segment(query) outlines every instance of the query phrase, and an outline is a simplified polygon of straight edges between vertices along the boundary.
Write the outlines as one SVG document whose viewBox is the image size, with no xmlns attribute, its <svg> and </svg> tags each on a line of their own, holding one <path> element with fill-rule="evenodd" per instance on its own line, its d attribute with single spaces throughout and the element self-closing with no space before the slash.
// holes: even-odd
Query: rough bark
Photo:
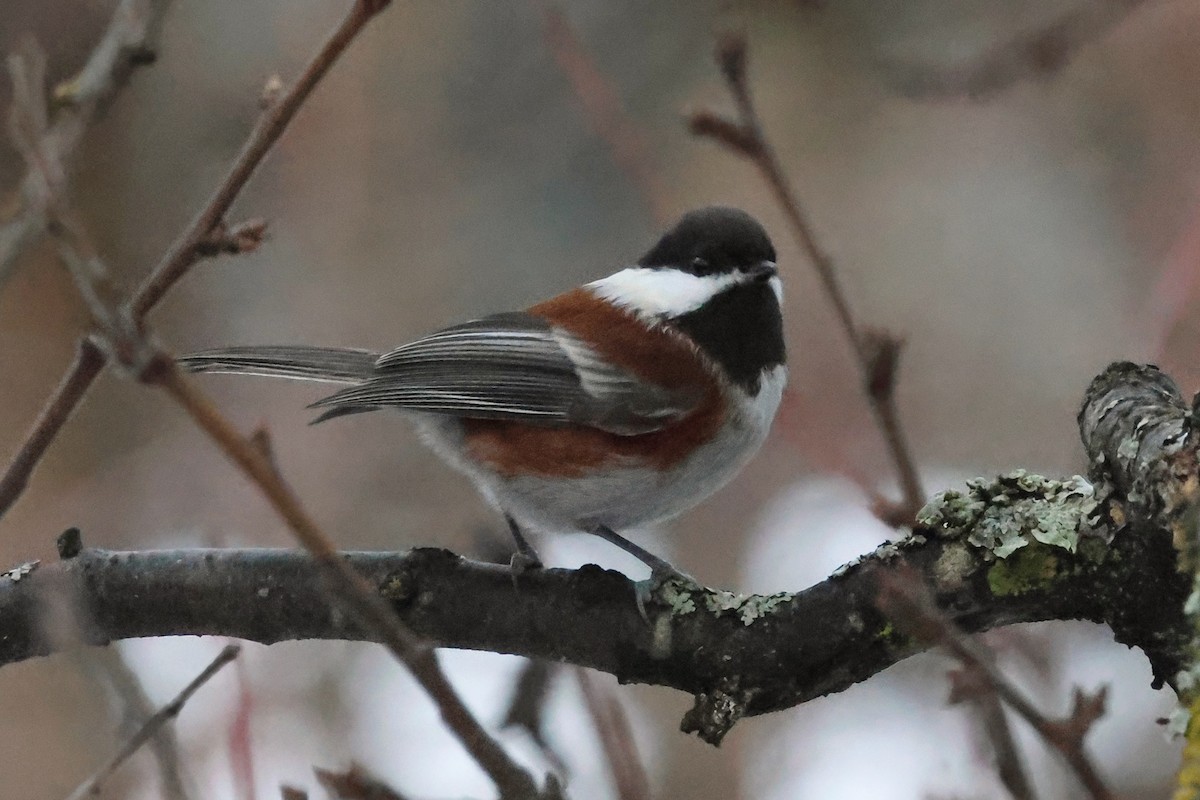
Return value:
<svg viewBox="0 0 1200 800">
<path fill-rule="evenodd" d="M 656 588 L 644 620 L 635 601 L 635 584 L 620 574 L 590 565 L 578 570 L 531 570 L 514 582 L 507 568 L 465 560 L 443 550 L 420 549 L 402 553 L 347 553 L 344 557 L 376 586 L 415 631 L 442 646 L 512 653 L 592 667 L 632 682 L 669 686 L 696 695 L 697 704 L 684 723 L 715 742 L 738 717 L 784 709 L 860 682 L 921 648 L 893 628 L 874 606 L 880 574 L 906 564 L 919 570 L 934 590 L 939 604 L 965 631 L 976 632 L 1014 623 L 1054 619 L 1084 619 L 1109 625 L 1118 641 L 1145 651 L 1158 684 L 1172 681 L 1184 662 L 1191 631 L 1182 609 L 1191 587 L 1190 577 L 1178 571 L 1173 535 L 1178 536 L 1197 485 L 1191 410 L 1168 378 L 1153 368 L 1118 363 L 1092 382 L 1079 417 L 1094 485 L 1081 478 L 1051 480 L 1019 471 L 942 494 L 925 506 L 910 538 L 884 546 L 806 590 L 769 596 L 740 596 L 672 583 Z M 328 606 L 311 559 L 297 551 L 236 549 L 115 552 L 67 547 L 60 562 L 11 571 L 0 579 L 0 664 L 46 654 L 57 646 L 44 632 L 42 608 L 54 597 L 73 597 L 81 640 L 95 645 L 130 637 L 199 634 L 231 636 L 267 643 L 290 639 L 360 639 L 364 636 Z"/>
</svg>

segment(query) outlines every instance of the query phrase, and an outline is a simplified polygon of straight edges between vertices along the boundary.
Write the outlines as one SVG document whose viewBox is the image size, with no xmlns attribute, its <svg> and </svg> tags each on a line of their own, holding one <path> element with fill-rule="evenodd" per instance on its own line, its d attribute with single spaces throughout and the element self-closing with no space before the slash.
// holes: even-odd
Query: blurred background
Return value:
<svg viewBox="0 0 1200 800">
<path fill-rule="evenodd" d="M 226 344 L 309 343 L 386 349 L 447 323 L 528 303 L 611 272 L 640 255 L 669 216 L 709 203 L 741 205 L 766 223 L 781 253 L 792 393 L 762 454 L 718 497 L 642 540 L 709 585 L 745 591 L 799 590 L 895 533 L 871 517 L 866 489 L 893 492 L 891 466 L 860 391 L 848 344 L 761 179 L 747 163 L 685 131 L 685 110 L 732 107 L 711 55 L 714 32 L 744 29 L 750 42 L 750 79 L 766 126 L 862 321 L 906 336 L 898 403 L 930 491 L 1017 467 L 1059 476 L 1083 469 L 1074 413 L 1089 379 L 1112 359 L 1157 360 L 1189 391 L 1199 384 L 1200 268 L 1200 5 L 1186 0 L 993 0 L 485 3 L 398 1 L 362 35 L 309 102 L 236 206 L 232 219 L 267 217 L 271 238 L 256 254 L 201 263 L 151 318 L 163 341 L 179 352 Z M 273 73 L 289 82 L 349 3 L 293 0 L 248 4 L 219 0 L 171 7 L 156 65 L 140 71 L 85 141 L 73 194 L 107 260 L 125 284 L 136 284 L 205 199 L 257 119 L 259 91 Z M 966 710 L 946 707 L 948 659 L 916 657 L 851 690 L 784 713 L 743 721 L 717 751 L 676 730 L 690 697 L 593 676 L 626 705 L 656 798 L 1003 798 L 983 736 Z M 359 761 L 415 798 L 491 796 L 487 781 L 444 734 L 430 705 L 383 651 L 366 645 L 299 643 L 251 646 L 186 709 L 177 724 L 185 776 L 199 798 L 277 797 L 280 781 L 316 790 L 310 768 Z M 169 402 L 151 390 L 106 373 L 52 449 L 20 503 L 0 522 L 0 564 L 52 557 L 57 533 L 79 525 L 89 546 L 290 545 L 290 537 L 262 499 Z M 269 425 L 281 469 L 343 548 L 436 546 L 476 555 L 506 541 L 502 521 L 395 416 L 374 413 L 308 428 L 319 386 L 217 376 L 204 383 L 243 428 Z M 1122 797 L 1167 797 L 1178 750 L 1154 721 L 1172 709 L 1171 693 L 1150 691 L 1146 661 L 1096 625 L 1053 623 L 991 633 L 1005 670 L 1050 714 L 1067 711 L 1071 685 L 1110 685 L 1110 710 L 1089 739 L 1103 776 Z M 0 674 L 0 775 L 25 798 L 59 798 L 112 753 L 120 718 L 94 653 L 8 665 Z M 7 460 L 70 359 L 87 314 L 48 247 L 30 251 L 0 289 L 0 455 Z M 67 77 L 84 61 L 116 4 L 108 0 L 7 0 L 0 7 L 0 52 L 29 33 L 48 51 L 52 81 Z M 572 673 L 552 683 L 547 726 L 575 799 L 616 797 Z M 187 639 L 128 642 L 119 651 L 155 703 L 175 694 L 224 643 Z M 501 721 L 521 661 L 488 654 L 446 653 L 450 675 L 489 725 Z M 648 173 L 628 168 L 579 91 L 581 57 L 618 101 Z M 1079 788 L 1018 721 L 1013 724 L 1043 797 L 1074 797 Z M 609 546 L 565 536 L 542 545 L 551 564 L 597 563 L 642 574 Z M 152 760 L 140 755 L 109 787 L 111 797 L 159 797 Z M 0 145 L 0 188 L 14 187 L 24 168 L 8 143 Z M 519 729 L 503 740 L 533 764 L 545 761 Z"/>
</svg>

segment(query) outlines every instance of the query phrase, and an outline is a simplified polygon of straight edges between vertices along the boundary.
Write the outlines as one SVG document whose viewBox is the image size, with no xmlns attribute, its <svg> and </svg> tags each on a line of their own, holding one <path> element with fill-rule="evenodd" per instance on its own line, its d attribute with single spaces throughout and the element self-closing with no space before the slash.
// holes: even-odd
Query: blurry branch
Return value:
<svg viewBox="0 0 1200 800">
<path fill-rule="evenodd" d="M 320 530 L 295 494 L 278 473 L 261 436 L 252 439 L 241 436 L 214 404 L 171 363 L 147 373 L 146 380 L 165 389 L 194 421 L 257 486 L 315 561 L 323 584 L 354 622 L 383 644 L 404 664 L 436 705 L 446 726 L 494 783 L 504 800 L 532 800 L 536 798 L 561 798 L 556 782 L 549 779 L 545 793 L 539 790 L 529 773 L 517 764 L 471 714 L 442 671 L 432 646 L 418 638 L 401 620 L 374 587 L 336 552 L 329 537 Z"/>
<path fill-rule="evenodd" d="M 373 775 L 361 765 L 353 763 L 347 771 L 343 772 L 314 768 L 314 773 L 321 786 L 329 795 L 332 800 L 406 800 L 406 798 Z"/>
<path fill-rule="evenodd" d="M 492 780 L 505 800 L 562 797 L 555 781 L 548 779 L 546 793 L 540 792 L 529 773 L 516 764 L 467 709 L 441 670 L 433 649 L 410 632 L 371 585 L 342 560 L 274 466 L 265 434 L 244 438 L 205 395 L 176 369 L 172 358 L 153 343 L 144 328 L 144 316 L 199 257 L 199 250 L 217 236 L 228 236 L 222 224 L 224 213 L 311 89 L 367 23 L 388 5 L 388 0 L 358 0 L 308 68 L 293 91 L 283 95 L 261 123 L 212 200 L 178 240 L 136 294 L 123 303 L 98 254 L 65 199 L 52 192 L 46 201 L 52 230 L 57 234 L 60 255 L 90 312 L 105 354 L 138 380 L 163 388 L 255 484 L 312 556 L 324 584 L 356 624 L 382 641 L 415 677 L 438 708 L 445 724 Z M 261 224 L 243 225 L 253 246 L 261 239 Z M 30 169 L 41 171 L 50 187 L 49 168 L 34 157 Z"/>
<path fill-rule="evenodd" d="M 747 597 L 668 584 L 657 593 L 649 625 L 638 610 L 635 585 L 622 575 L 590 566 L 575 571 L 546 569 L 524 575 L 517 593 L 504 566 L 470 562 L 441 550 L 323 555 L 365 579 L 414 632 L 434 645 L 492 651 L 578 664 L 611 673 L 621 680 L 675 687 L 697 697 L 687 725 L 715 744 L 739 717 L 778 710 L 841 690 L 928 646 L 927 641 L 899 632 L 873 604 L 882 580 L 904 566 L 917 570 L 950 620 L 968 634 L 1028 620 L 1085 619 L 1108 624 L 1118 641 L 1144 649 L 1158 684 L 1177 685 L 1195 636 L 1183 605 L 1192 588 L 1191 576 L 1178 572 L 1173 535 L 1188 532 L 1186 509 L 1199 490 L 1196 442 L 1190 433 L 1191 410 L 1169 378 L 1152 367 L 1115 363 L 1090 385 L 1078 420 L 1095 487 L 1078 478 L 1059 482 L 1019 471 L 941 494 L 923 509 L 911 538 L 882 547 L 805 591 Z M 319 588 L 325 569 L 300 552 L 264 550 L 210 550 L 119 553 L 85 549 L 59 562 L 0 577 L 0 664 L 47 653 L 59 646 L 41 629 L 39 610 L 68 588 L 91 613 L 80 624 L 79 640 L 96 644 L 134 636 L 210 634 L 265 642 L 311 638 L 379 640 L 382 631 L 332 611 Z M 257 472 L 267 470 L 260 450 L 240 439 L 237 458 Z M 1083 715 L 1062 736 L 1083 736 Z M 282 491 L 272 470 L 265 481 L 271 492 Z M 222 424 L 194 409 L 207 429 Z M 1081 697 L 1080 710 L 1099 709 Z"/>
<path fill-rule="evenodd" d="M 0 218 L 0 286 L 7 279 L 21 254 L 44 234 L 48 220 L 46 204 L 52 193 L 62 194 L 75 153 L 89 126 L 101 115 L 137 66 L 154 62 L 158 36 L 170 0 L 120 0 L 107 29 L 78 75 L 53 89 L 53 115 L 46 103 L 45 55 L 34 41 L 25 39 L 17 52 L 8 56 L 8 71 L 13 84 L 13 114 L 9 125 L 14 143 L 27 160 L 34 158 L 55 165 L 54 186 L 47 185 L 44 171 L 31 169 L 12 198 L 13 212 L 10 218 Z M 31 126 L 15 120 L 19 113 L 35 124 Z M 33 114 L 17 110 L 23 107 Z"/>
<path fill-rule="evenodd" d="M 1151 290 L 1142 307 L 1136 311 L 1136 319 L 1143 321 L 1146 329 L 1146 343 L 1142 350 L 1146 359 L 1155 363 L 1162 363 L 1168 356 L 1168 350 L 1173 335 L 1180 326 L 1200 290 L 1200 276 L 1196 267 L 1200 262 L 1200 203 L 1193 203 L 1162 261 L 1162 266 L 1155 277 Z"/>
<path fill-rule="evenodd" d="M 894 393 L 902 339 L 886 330 L 862 328 L 855 320 L 833 261 L 819 244 L 814 228 L 787 179 L 775 149 L 767 138 L 752 99 L 746 71 L 746 41 L 742 35 L 728 34 L 717 43 L 716 58 L 737 107 L 737 119 L 731 119 L 710 110 L 699 110 L 689 117 L 692 134 L 712 139 L 732 152 L 748 159 L 757 167 L 789 221 L 795 240 L 811 262 L 841 325 L 853 348 L 865 394 L 882 432 L 896 469 L 903 500 L 897 505 L 878 504 L 877 513 L 886 521 L 897 526 L 909 524 L 926 498 L 915 462 L 899 419 Z"/>
<path fill-rule="evenodd" d="M 265 222 L 254 220 L 228 227 L 224 219 L 235 200 L 321 79 L 368 21 L 386 2 L 379 0 L 356 0 L 351 14 L 337 27 L 293 84 L 269 105 L 217 189 L 129 300 L 119 316 L 140 328 L 146 315 L 199 259 L 222 253 L 238 253 L 255 249 L 265 235 Z M 105 365 L 106 355 L 89 340 L 82 340 L 76 358 L 24 440 L 12 462 L 0 478 L 0 518 L 8 511 L 24 490 L 35 467 Z M 60 205 L 66 200 L 49 185 L 45 177 L 60 171 L 53 162 L 25 149 L 32 177 L 47 188 L 42 197 L 42 214 L 47 212 L 46 204 L 57 197 Z M 13 114 L 36 120 L 41 114 L 35 107 L 15 102 Z"/>
<path fill-rule="evenodd" d="M 546 737 L 545 724 L 546 701 L 550 686 L 560 669 L 560 665 L 538 659 L 528 659 L 516 681 L 502 725 L 505 728 L 513 727 L 524 730 L 561 775 L 566 775 L 566 764 Z"/>
<path fill-rule="evenodd" d="M 1113 796 L 1104 784 L 1084 750 L 1083 740 L 1093 724 L 1104 713 L 1107 686 L 1090 695 L 1078 688 L 1074 689 L 1074 706 L 1068 718 L 1060 720 L 1049 719 L 1016 689 L 995 665 L 992 656 L 981 643 L 968 637 L 938 609 L 931 594 L 918 575 L 911 570 L 899 570 L 881 578 L 878 605 L 900 630 L 927 645 L 945 647 L 972 675 L 981 677 L 989 690 L 999 697 L 1032 726 L 1048 745 L 1059 752 L 1093 800 L 1113 800 Z M 1028 797 L 1028 784 L 1022 775 L 1020 781 Z"/>
<path fill-rule="evenodd" d="M 21 445 L 0 477 L 0 518 L 6 513 L 25 490 L 33 471 L 61 429 L 73 413 L 89 387 L 102 370 L 106 362 L 106 356 L 89 335 L 79 339 L 74 359 L 31 427 Z"/>
<path fill-rule="evenodd" d="M 1147 0 L 1090 0 L 1036 31 L 1024 33 L 989 49 L 970 63 L 954 66 L 889 61 L 880 65 L 879 72 L 883 80 L 905 96 L 921 99 L 965 97 L 975 100 L 987 99 L 1024 80 L 1046 79 L 1059 73 L 1083 47 L 1105 35 L 1139 7 L 1146 4 Z"/>
<path fill-rule="evenodd" d="M 618 800 L 651 800 L 651 792 L 643 761 L 637 750 L 629 720 L 619 699 L 610 686 L 602 684 L 598 677 L 583 669 L 576 668 L 575 673 L 589 712 L 601 743 L 616 792 Z"/>
<path fill-rule="evenodd" d="M 543 12 L 545 39 L 559 67 L 570 84 L 596 136 L 607 145 L 616 164 L 638 190 L 650 216 L 658 227 L 665 227 L 673 217 L 667 186 L 655 166 L 648 146 L 640 131 L 630 118 L 610 80 L 598 68 L 563 11 L 547 0 Z"/>
<path fill-rule="evenodd" d="M 1111 366 L 1090 385 L 1078 420 L 1094 486 L 1078 477 L 1060 482 L 1019 471 L 940 494 L 922 509 L 912 537 L 882 547 L 806 590 L 767 596 L 743 596 L 667 583 L 649 604 L 650 625 L 639 612 L 635 584 L 620 574 L 589 565 L 577 570 L 542 569 L 525 574 L 515 592 L 508 567 L 468 561 L 442 550 L 421 549 L 403 553 L 345 553 L 337 559 L 371 584 L 414 632 L 436 646 L 477 649 L 571 663 L 614 674 L 619 680 L 675 687 L 697 698 L 687 725 L 717 743 L 738 718 L 783 709 L 844 689 L 929 646 L 929 641 L 902 633 L 874 606 L 881 582 L 901 568 L 912 567 L 930 587 L 945 616 L 967 634 L 1021 622 L 1082 618 L 1109 625 L 1118 641 L 1144 650 L 1158 685 L 1169 682 L 1179 691 L 1196 634 L 1183 605 L 1192 590 L 1192 576 L 1180 573 L 1173 535 L 1192 531 L 1187 512 L 1200 488 L 1197 466 L 1200 444 L 1191 433 L 1191 410 L 1169 378 L 1153 368 L 1123 363 Z M 68 589 L 91 613 L 80 622 L 79 641 L 96 645 L 127 637 L 204 634 L 229 636 L 267 643 L 288 639 L 378 639 L 380 633 L 333 611 L 319 589 L 322 570 L 305 553 L 271 550 L 216 550 L 119 552 L 85 549 L 56 563 L 0 577 L 0 665 L 51 652 L 60 645 L 46 636 L 38 611 Z M 1080 714 L 1062 736 L 1081 738 L 1087 720 Z M 1099 709 L 1081 696 L 1080 711 Z"/>
<path fill-rule="evenodd" d="M 67 800 L 80 800 L 85 797 L 99 794 L 104 781 L 108 779 L 122 764 L 147 742 L 151 740 L 161 728 L 178 715 L 191 696 L 227 664 L 238 656 L 240 649 L 237 645 L 229 645 L 169 703 L 160 709 L 145 722 L 110 761 L 76 788 Z"/>
<path fill-rule="evenodd" d="M 81 650 L 79 660 L 82 668 L 98 683 L 105 685 L 113 696 L 113 703 L 120 716 L 119 730 L 124 738 L 133 737 L 140 728 L 155 712 L 138 676 L 118 649 L 109 647 Z M 186 800 L 189 796 L 184 784 L 178 739 L 172 726 L 160 726 L 150 741 L 150 747 L 156 761 L 160 778 L 158 795 L 165 800 Z"/>
<path fill-rule="evenodd" d="M 230 720 L 227 736 L 227 747 L 234 788 L 234 797 L 240 800 L 256 800 L 254 766 L 254 755 L 250 729 L 254 700 L 245 668 L 245 661 L 236 664 L 237 694 L 234 714 Z"/>
<path fill-rule="evenodd" d="M 974 707 L 985 734 L 994 751 L 998 776 L 1014 800 L 1036 800 L 1036 795 L 1029 780 L 1017 746 L 1002 705 L 996 693 L 979 670 L 965 665 L 961 670 L 950 673 L 951 689 L 949 704 L 967 703 Z"/>
</svg>

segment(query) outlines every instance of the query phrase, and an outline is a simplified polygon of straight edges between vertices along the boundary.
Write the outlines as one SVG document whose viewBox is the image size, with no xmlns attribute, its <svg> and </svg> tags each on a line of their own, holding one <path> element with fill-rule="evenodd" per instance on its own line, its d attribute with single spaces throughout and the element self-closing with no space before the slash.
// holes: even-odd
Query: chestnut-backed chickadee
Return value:
<svg viewBox="0 0 1200 800">
<path fill-rule="evenodd" d="M 452 466 L 469 476 L 484 495 L 504 513 L 526 563 L 538 564 L 536 554 L 520 532 L 523 525 L 542 531 L 584 531 L 599 535 L 647 563 L 661 578 L 675 573 L 671 566 L 615 532 L 671 518 L 699 502 L 729 481 L 762 444 L 778 407 L 785 379 L 780 286 L 772 243 L 759 222 L 738 209 L 715 207 L 689 212 L 631 267 L 520 311 L 493 315 L 440 330 L 382 355 L 366 350 L 296 346 L 235 347 L 201 352 L 179 359 L 184 369 L 276 376 L 349 385 L 312 405 L 326 410 L 316 421 L 388 407 L 409 411 L 425 441 Z"/>
</svg>

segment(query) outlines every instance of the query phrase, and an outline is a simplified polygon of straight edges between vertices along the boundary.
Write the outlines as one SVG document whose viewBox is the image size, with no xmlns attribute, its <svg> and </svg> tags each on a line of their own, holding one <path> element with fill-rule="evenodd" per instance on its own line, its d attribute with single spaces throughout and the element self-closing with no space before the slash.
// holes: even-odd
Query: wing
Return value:
<svg viewBox="0 0 1200 800">
<path fill-rule="evenodd" d="M 336 393 L 313 405 L 329 409 L 321 419 L 386 406 L 471 418 L 511 420 L 553 425 L 581 424 L 624 435 L 656 431 L 691 410 L 699 400 L 700 392 L 673 390 L 647 383 L 609 362 L 572 335 L 538 317 L 518 312 L 495 315 L 441 330 L 383 355 L 375 364 L 375 375 L 362 383 Z"/>
</svg>

